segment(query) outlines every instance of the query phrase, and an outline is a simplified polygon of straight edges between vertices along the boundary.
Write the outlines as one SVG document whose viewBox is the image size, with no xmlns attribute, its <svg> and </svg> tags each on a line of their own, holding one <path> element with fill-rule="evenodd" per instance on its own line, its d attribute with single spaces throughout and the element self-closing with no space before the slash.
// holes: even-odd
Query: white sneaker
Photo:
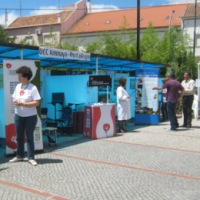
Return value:
<svg viewBox="0 0 200 200">
<path fill-rule="evenodd" d="M 31 159 L 27 161 L 32 165 L 35 166 L 37 165 L 37 162 L 35 160 Z"/>
<path fill-rule="evenodd" d="M 15 162 L 23 161 L 23 158 L 15 157 L 12 159 L 8 161 L 12 163 Z"/>
</svg>

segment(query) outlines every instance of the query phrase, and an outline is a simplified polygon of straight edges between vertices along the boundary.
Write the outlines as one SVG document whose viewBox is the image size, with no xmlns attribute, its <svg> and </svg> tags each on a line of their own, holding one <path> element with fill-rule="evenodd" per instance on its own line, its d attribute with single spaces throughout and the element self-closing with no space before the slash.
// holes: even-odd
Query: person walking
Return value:
<svg viewBox="0 0 200 200">
<path fill-rule="evenodd" d="M 183 95 L 182 98 L 182 105 L 183 119 L 183 123 L 182 127 L 191 128 L 192 124 L 192 106 L 194 98 L 195 90 L 195 82 L 192 78 L 191 80 L 191 73 L 189 72 L 185 72 L 183 76 L 184 78 L 185 79 L 181 83 L 184 89 Z"/>
<path fill-rule="evenodd" d="M 126 132 L 126 131 L 123 126 L 123 121 L 127 120 L 131 118 L 130 103 L 130 96 L 126 90 L 125 88 L 126 84 L 126 79 L 124 78 L 120 78 L 119 81 L 119 85 L 116 92 L 117 100 L 117 110 L 118 118 L 119 128 L 119 132 L 123 133 Z"/>
<path fill-rule="evenodd" d="M 29 82 L 32 76 L 32 72 L 30 68 L 26 66 L 21 66 L 23 67 L 18 68 L 16 72 L 18 75 L 19 82 L 20 82 L 16 87 L 12 96 L 13 100 L 13 104 L 15 105 L 15 118 L 14 118 L 16 130 L 17 144 L 17 150 L 16 157 L 15 157 L 8 162 L 14 162 L 23 161 L 25 155 L 24 148 L 25 135 L 26 133 L 27 153 L 28 162 L 33 165 L 37 165 L 37 163 L 35 159 L 34 158 L 34 132 L 37 122 L 37 111 L 36 106 L 38 106 L 41 98 L 37 88 L 36 86 Z"/>
<path fill-rule="evenodd" d="M 169 131 L 176 131 L 176 129 L 178 126 L 176 114 L 176 105 L 178 101 L 179 91 L 183 92 L 184 88 L 183 87 L 179 81 L 175 80 L 175 76 L 173 72 L 170 72 L 168 75 L 169 80 L 162 86 L 154 87 L 153 89 L 161 90 L 162 89 L 167 89 L 166 99 L 167 101 L 168 115 L 170 123 L 170 127 Z"/>
</svg>

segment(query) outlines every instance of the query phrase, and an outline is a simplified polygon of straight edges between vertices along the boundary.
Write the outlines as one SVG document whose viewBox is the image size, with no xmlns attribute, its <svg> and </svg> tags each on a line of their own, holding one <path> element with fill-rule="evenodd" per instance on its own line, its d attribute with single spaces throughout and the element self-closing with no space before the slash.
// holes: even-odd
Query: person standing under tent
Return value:
<svg viewBox="0 0 200 200">
<path fill-rule="evenodd" d="M 167 89 L 166 99 L 167 101 L 168 115 L 170 123 L 170 127 L 169 131 L 176 131 L 176 129 L 178 126 L 176 114 L 176 107 L 178 100 L 179 95 L 179 91 L 183 92 L 184 88 L 183 87 L 179 81 L 175 80 L 175 76 L 173 72 L 170 72 L 168 75 L 169 80 L 162 86 L 159 86 L 152 88 L 157 90 L 166 89 Z"/>
<path fill-rule="evenodd" d="M 166 98 L 167 90 L 166 88 L 162 90 L 161 95 L 162 100 L 161 105 L 162 120 L 163 122 L 168 120 L 168 115 L 167 102 Z M 162 80 L 163 84 L 164 84 L 169 80 L 166 78 Z"/>
<path fill-rule="evenodd" d="M 117 100 L 117 110 L 118 118 L 119 128 L 119 132 L 123 133 L 126 132 L 126 131 L 123 126 L 123 121 L 128 120 L 131 118 L 130 100 L 130 96 L 126 90 L 125 88 L 126 84 L 126 79 L 124 78 L 120 78 L 119 81 L 119 85 L 116 92 Z"/>
<path fill-rule="evenodd" d="M 192 124 L 192 106 L 194 98 L 195 90 L 195 82 L 192 78 L 191 80 L 191 73 L 189 72 L 185 72 L 184 75 L 184 79 L 181 83 L 184 89 L 183 95 L 182 98 L 182 103 L 183 119 L 183 123 L 182 127 L 191 128 Z"/>
<path fill-rule="evenodd" d="M 36 86 L 29 82 L 32 76 L 32 72 L 30 68 L 26 66 L 21 66 L 23 67 L 18 68 L 16 72 L 18 75 L 19 82 L 20 82 L 16 87 L 12 96 L 13 100 L 13 104 L 15 105 L 15 118 L 14 118 L 16 130 L 17 144 L 17 150 L 16 157 L 15 157 L 8 162 L 14 162 L 23 161 L 25 155 L 24 148 L 25 134 L 26 136 L 27 150 L 27 154 L 28 162 L 34 166 L 38 164 L 34 158 L 34 132 L 37 122 L 37 110 L 36 108 L 39 104 L 41 98 L 37 88 Z"/>
</svg>

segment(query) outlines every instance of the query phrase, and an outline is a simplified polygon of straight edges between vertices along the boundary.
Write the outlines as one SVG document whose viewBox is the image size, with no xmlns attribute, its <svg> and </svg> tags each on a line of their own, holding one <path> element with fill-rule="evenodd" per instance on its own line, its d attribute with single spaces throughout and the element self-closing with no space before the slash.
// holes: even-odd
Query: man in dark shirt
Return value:
<svg viewBox="0 0 200 200">
<path fill-rule="evenodd" d="M 173 72 L 171 72 L 168 74 L 169 80 L 162 86 L 155 87 L 152 89 L 156 89 L 158 90 L 163 89 L 167 89 L 166 100 L 167 100 L 168 114 L 169 119 L 171 127 L 170 128 L 171 131 L 175 131 L 177 127 L 176 109 L 176 105 L 178 101 L 179 92 L 180 90 L 182 95 L 184 89 L 180 82 L 179 83 L 176 79 L 175 81 L 175 76 Z"/>
</svg>

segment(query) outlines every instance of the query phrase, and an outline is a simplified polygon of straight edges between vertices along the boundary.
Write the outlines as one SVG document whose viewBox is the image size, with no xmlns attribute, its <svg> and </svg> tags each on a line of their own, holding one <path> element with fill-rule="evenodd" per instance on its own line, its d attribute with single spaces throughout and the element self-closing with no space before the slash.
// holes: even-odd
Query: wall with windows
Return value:
<svg viewBox="0 0 200 200">
<path fill-rule="evenodd" d="M 184 19 L 183 22 L 183 30 L 184 30 L 186 34 L 188 34 L 191 40 L 190 41 L 190 50 L 193 51 L 193 47 L 194 33 L 194 26 L 195 22 L 194 19 Z M 196 20 L 196 39 L 195 43 L 196 47 L 195 51 L 195 55 L 197 58 L 199 62 L 200 60 L 200 18 Z"/>
<path fill-rule="evenodd" d="M 59 43 L 60 39 L 60 24 L 56 24 L 58 25 L 52 25 L 36 27 L 29 27 L 17 29 L 8 30 L 8 34 L 9 38 L 13 38 L 11 39 L 16 43 L 26 44 L 38 46 L 41 45 L 50 46 L 54 46 Z"/>
</svg>

